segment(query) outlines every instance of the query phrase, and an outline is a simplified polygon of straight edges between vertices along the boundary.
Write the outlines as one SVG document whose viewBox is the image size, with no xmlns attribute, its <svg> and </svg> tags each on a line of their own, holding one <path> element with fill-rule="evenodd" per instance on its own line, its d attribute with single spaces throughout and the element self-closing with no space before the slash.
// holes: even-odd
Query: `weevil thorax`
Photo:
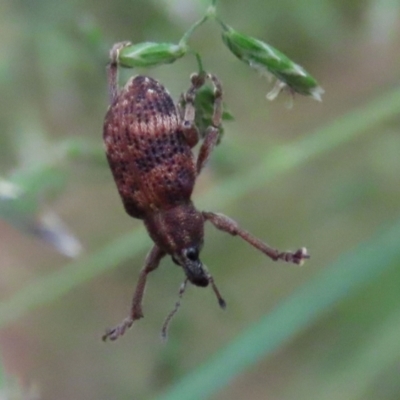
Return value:
<svg viewBox="0 0 400 400">
<path fill-rule="evenodd" d="M 201 213 L 196 209 L 191 201 L 189 201 L 173 208 L 148 215 L 144 222 L 150 236 L 156 244 L 168 254 L 170 255 L 175 263 L 183 267 L 184 271 L 190 282 L 198 286 L 207 286 L 209 282 L 206 270 L 199 258 L 199 254 L 203 246 L 204 238 L 204 219 Z"/>
</svg>

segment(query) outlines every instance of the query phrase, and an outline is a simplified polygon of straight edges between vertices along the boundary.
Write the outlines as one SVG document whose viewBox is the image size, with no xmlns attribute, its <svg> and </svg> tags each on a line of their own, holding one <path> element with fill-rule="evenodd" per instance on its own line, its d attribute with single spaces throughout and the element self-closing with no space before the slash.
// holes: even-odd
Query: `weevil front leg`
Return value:
<svg viewBox="0 0 400 400">
<path fill-rule="evenodd" d="M 211 154 L 218 141 L 219 137 L 219 129 L 212 126 L 209 126 L 206 130 L 204 139 L 199 151 L 196 163 L 196 170 L 198 176 L 205 165 L 206 165 Z"/>
<path fill-rule="evenodd" d="M 195 122 L 196 109 L 195 108 L 195 99 L 198 91 L 205 83 L 206 79 L 210 80 L 214 87 L 214 100 L 212 121 L 212 125 L 206 129 L 205 138 L 199 151 L 196 164 L 196 170 L 198 175 L 207 162 L 209 157 L 219 138 L 219 131 L 222 119 L 222 84 L 215 75 L 203 73 L 196 74 L 191 74 L 191 86 L 187 92 L 181 96 L 179 104 L 184 103 L 184 108 L 179 107 L 179 112 L 182 119 L 182 129 L 189 147 L 193 147 L 198 143 L 199 135 Z"/>
<path fill-rule="evenodd" d="M 181 95 L 181 100 L 180 98 L 179 104 L 183 103 L 183 107 L 179 106 L 179 113 L 181 117 L 182 121 L 182 129 L 185 137 L 188 144 L 191 148 L 197 144 L 199 140 L 199 133 L 197 128 L 195 124 L 195 116 L 196 112 L 195 105 L 195 100 L 197 92 L 200 88 L 204 85 L 206 76 L 204 73 L 198 74 L 195 73 L 190 76 L 191 85 L 187 92 Z"/>
<path fill-rule="evenodd" d="M 126 330 L 130 328 L 135 321 L 143 317 L 142 306 L 142 302 L 146 283 L 147 275 L 158 267 L 160 260 L 167 254 L 155 245 L 147 255 L 144 266 L 140 272 L 139 277 L 133 297 L 131 309 L 129 317 L 125 318 L 121 323 L 112 329 L 108 329 L 102 337 L 103 341 L 109 340 L 115 340 L 124 334 Z"/>
<path fill-rule="evenodd" d="M 282 252 L 271 247 L 240 227 L 237 222 L 222 214 L 209 212 L 202 212 L 203 217 L 214 225 L 218 229 L 228 233 L 234 236 L 238 235 L 239 236 L 251 245 L 262 252 L 275 261 L 280 260 L 301 265 L 304 261 L 306 259 L 310 258 L 305 247 L 293 252 Z"/>
<path fill-rule="evenodd" d="M 214 88 L 214 100 L 212 122 L 212 126 L 208 127 L 205 134 L 205 138 L 199 151 L 197 160 L 196 165 L 197 174 L 200 174 L 201 171 L 206 164 L 214 148 L 218 142 L 219 137 L 220 133 L 220 128 L 222 120 L 222 101 L 223 95 L 222 84 L 216 76 L 212 74 L 207 74 L 206 77 L 212 81 Z"/>
<path fill-rule="evenodd" d="M 109 58 L 110 56 L 110 61 L 107 67 L 108 85 L 109 96 L 110 104 L 113 104 L 119 93 L 118 80 L 118 60 L 119 52 L 125 47 L 131 45 L 131 42 L 127 41 L 125 41 L 114 44 L 110 51 Z"/>
</svg>

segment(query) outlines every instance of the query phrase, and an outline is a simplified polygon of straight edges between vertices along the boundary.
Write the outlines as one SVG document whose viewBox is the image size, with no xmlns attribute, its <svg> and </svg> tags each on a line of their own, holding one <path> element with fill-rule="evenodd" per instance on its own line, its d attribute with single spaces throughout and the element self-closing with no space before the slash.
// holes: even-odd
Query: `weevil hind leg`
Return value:
<svg viewBox="0 0 400 400">
<path fill-rule="evenodd" d="M 234 236 L 239 236 L 251 245 L 275 261 L 279 260 L 300 265 L 304 263 L 304 261 L 310 257 L 304 247 L 294 252 L 286 251 L 280 251 L 271 247 L 245 230 L 240 227 L 237 222 L 222 214 L 210 212 L 202 212 L 204 219 L 209 221 L 218 229 Z"/>
<path fill-rule="evenodd" d="M 165 256 L 165 252 L 161 250 L 155 245 L 148 254 L 145 261 L 145 264 L 140 272 L 139 277 L 133 297 L 132 302 L 131 309 L 129 317 L 125 318 L 121 323 L 113 328 L 107 330 L 102 337 L 102 341 L 110 340 L 114 341 L 124 334 L 126 330 L 130 328 L 135 321 L 143 317 L 142 306 L 142 302 L 148 274 L 157 268 L 161 259 Z"/>
</svg>

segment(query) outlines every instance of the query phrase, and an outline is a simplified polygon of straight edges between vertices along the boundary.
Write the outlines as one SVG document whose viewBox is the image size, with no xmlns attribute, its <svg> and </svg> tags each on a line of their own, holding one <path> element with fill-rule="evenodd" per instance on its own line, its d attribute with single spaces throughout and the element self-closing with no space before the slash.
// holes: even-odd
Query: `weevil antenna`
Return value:
<svg viewBox="0 0 400 400">
<path fill-rule="evenodd" d="M 211 274 L 207 271 L 207 277 L 216 296 L 220 307 L 223 309 L 227 308 L 226 307 L 226 303 L 217 287 Z"/>
<path fill-rule="evenodd" d="M 181 300 L 186 289 L 186 288 L 188 280 L 187 277 L 182 284 L 181 284 L 178 295 L 178 300 L 177 300 L 173 309 L 168 315 L 165 320 L 161 331 L 161 336 L 164 341 L 166 341 L 168 337 L 168 331 L 169 325 L 173 317 L 177 312 L 181 304 Z"/>
</svg>

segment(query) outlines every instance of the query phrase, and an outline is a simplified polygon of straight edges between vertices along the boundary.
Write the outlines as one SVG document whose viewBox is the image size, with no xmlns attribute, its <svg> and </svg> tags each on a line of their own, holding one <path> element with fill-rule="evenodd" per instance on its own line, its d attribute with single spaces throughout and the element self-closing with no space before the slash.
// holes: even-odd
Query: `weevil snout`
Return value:
<svg viewBox="0 0 400 400">
<path fill-rule="evenodd" d="M 197 286 L 203 287 L 207 287 L 209 283 L 209 276 L 199 258 L 199 250 L 195 247 L 191 247 L 184 250 L 178 255 L 173 255 L 173 260 L 184 269 L 185 274 L 191 283 Z"/>
<path fill-rule="evenodd" d="M 207 287 L 209 283 L 209 278 L 204 269 L 202 262 L 199 260 L 195 262 L 188 262 L 183 266 L 185 273 L 187 277 L 191 283 L 197 286 L 203 287 Z"/>
</svg>

